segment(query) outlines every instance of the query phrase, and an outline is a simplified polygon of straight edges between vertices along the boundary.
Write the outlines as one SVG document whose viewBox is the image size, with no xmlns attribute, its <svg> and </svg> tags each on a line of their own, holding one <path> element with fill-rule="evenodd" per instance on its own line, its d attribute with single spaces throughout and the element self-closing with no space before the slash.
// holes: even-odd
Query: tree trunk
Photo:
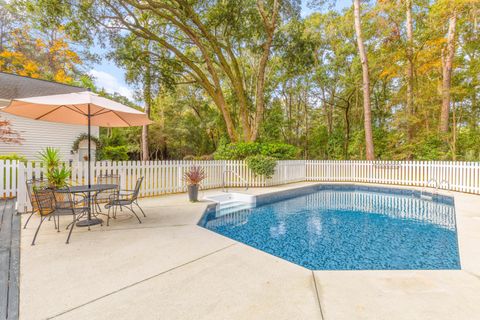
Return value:
<svg viewBox="0 0 480 320">
<path fill-rule="evenodd" d="M 456 112 L 455 103 L 453 103 L 453 116 L 452 135 L 452 160 L 454 161 L 458 160 L 456 158 L 457 149 L 456 151 L 457 133 L 456 127 L 457 125 L 456 116 Z"/>
<path fill-rule="evenodd" d="M 449 19 L 449 23 L 447 39 L 447 46 L 444 52 L 443 56 L 442 77 L 443 75 L 442 84 L 442 102 L 440 118 L 439 131 L 442 133 L 448 133 L 449 125 L 450 99 L 451 80 L 453 63 L 455 52 L 456 17 L 455 9 Z"/>
<path fill-rule="evenodd" d="M 350 131 L 350 122 L 349 117 L 350 105 L 350 101 L 347 101 L 344 111 L 345 129 L 345 133 L 344 140 L 345 138 L 344 145 L 344 158 L 345 160 L 349 160 L 348 151 L 349 147 Z"/>
<path fill-rule="evenodd" d="M 406 12 L 407 54 L 407 113 L 409 114 L 410 118 L 408 122 L 408 135 L 410 143 L 413 139 L 415 134 L 415 123 L 416 122 L 412 121 L 415 113 L 414 100 L 414 65 L 413 58 L 414 60 L 413 35 L 413 29 L 412 6 L 412 0 L 406 0 Z"/>
<path fill-rule="evenodd" d="M 144 110 L 148 118 L 150 117 L 151 103 L 152 102 L 151 95 L 151 64 L 148 62 L 146 65 L 143 93 L 144 94 L 145 108 Z M 148 133 L 148 125 L 144 125 L 142 128 L 141 140 L 142 152 L 142 161 L 148 161 L 149 159 Z"/>
<path fill-rule="evenodd" d="M 362 69 L 363 93 L 364 117 L 364 129 L 365 133 L 366 153 L 366 160 L 374 160 L 374 148 L 372 128 L 371 112 L 370 93 L 370 86 L 369 69 L 367 56 L 362 36 L 361 28 L 360 5 L 360 0 L 353 0 L 354 6 L 354 17 L 355 33 L 356 33 L 358 49 L 361 61 Z"/>
<path fill-rule="evenodd" d="M 326 105 L 327 112 L 327 116 L 328 132 L 329 136 L 332 135 L 333 131 L 333 115 L 335 100 L 336 89 L 337 88 L 333 87 L 331 93 L 330 91 L 330 96 L 329 98 L 330 102 Z"/>
<path fill-rule="evenodd" d="M 270 54 L 270 52 L 276 27 L 277 16 L 279 11 L 279 0 L 274 0 L 272 11 L 270 18 L 266 11 L 262 0 L 257 0 L 257 7 L 263 22 L 267 37 L 265 42 L 262 46 L 263 52 L 258 67 L 255 101 L 256 113 L 254 123 L 253 123 L 250 137 L 245 137 L 250 141 L 254 141 L 257 139 L 258 133 L 263 117 L 265 108 L 264 93 L 266 69 Z"/>
<path fill-rule="evenodd" d="M 263 46 L 264 53 L 263 54 L 259 64 L 257 76 L 256 95 L 256 111 L 255 120 L 251 132 L 251 136 L 246 138 L 250 141 L 255 141 L 258 135 L 258 131 L 262 122 L 265 108 L 264 95 L 265 76 L 265 72 L 270 53 L 270 49 L 273 39 L 273 32 L 268 38 L 266 42 Z"/>
</svg>

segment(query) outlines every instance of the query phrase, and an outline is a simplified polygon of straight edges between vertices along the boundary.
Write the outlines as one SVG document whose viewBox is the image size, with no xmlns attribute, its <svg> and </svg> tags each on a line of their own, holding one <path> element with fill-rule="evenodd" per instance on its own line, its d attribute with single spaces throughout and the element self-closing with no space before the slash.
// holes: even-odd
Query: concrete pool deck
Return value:
<svg viewBox="0 0 480 320">
<path fill-rule="evenodd" d="M 90 230 L 76 228 L 73 232 L 70 245 L 65 245 L 66 229 L 57 234 L 51 221 L 43 224 L 35 246 L 29 246 L 39 219 L 36 215 L 21 235 L 20 302 L 20 319 L 306 319 L 477 319 L 480 314 L 480 196 L 446 192 L 455 197 L 460 255 L 462 270 L 440 271 L 312 271 L 197 226 L 199 220 L 209 202 L 189 203 L 185 194 L 178 194 L 142 199 L 141 204 L 147 215 L 139 225 L 133 217 L 122 213 L 106 227 L 96 226 Z M 318 183 L 298 183 L 276 187 L 250 189 L 246 193 L 257 194 L 273 192 Z M 221 192 L 220 190 L 201 191 L 200 197 Z M 64 218 L 62 225 L 67 226 Z"/>
</svg>

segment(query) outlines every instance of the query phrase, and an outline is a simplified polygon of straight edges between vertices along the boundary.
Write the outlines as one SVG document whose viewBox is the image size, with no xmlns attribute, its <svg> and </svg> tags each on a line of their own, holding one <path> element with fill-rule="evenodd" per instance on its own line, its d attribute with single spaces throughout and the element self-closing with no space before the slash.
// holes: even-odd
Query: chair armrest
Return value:
<svg viewBox="0 0 480 320">
<path fill-rule="evenodd" d="M 136 191 L 134 190 L 126 189 L 122 189 L 117 191 L 120 193 L 133 193 Z"/>
<path fill-rule="evenodd" d="M 133 195 L 133 192 L 125 192 L 123 193 L 119 192 L 115 192 L 115 193 L 109 195 L 109 200 L 115 200 L 128 198 Z"/>
</svg>

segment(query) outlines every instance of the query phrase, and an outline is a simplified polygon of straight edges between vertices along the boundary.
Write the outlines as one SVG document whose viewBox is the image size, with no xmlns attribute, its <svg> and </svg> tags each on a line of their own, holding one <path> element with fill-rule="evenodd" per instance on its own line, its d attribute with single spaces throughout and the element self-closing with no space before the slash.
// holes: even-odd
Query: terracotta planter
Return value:
<svg viewBox="0 0 480 320">
<path fill-rule="evenodd" d="M 199 185 L 197 184 L 195 185 L 188 185 L 188 192 L 189 200 L 192 202 L 197 202 L 198 200 L 198 195 Z"/>
</svg>

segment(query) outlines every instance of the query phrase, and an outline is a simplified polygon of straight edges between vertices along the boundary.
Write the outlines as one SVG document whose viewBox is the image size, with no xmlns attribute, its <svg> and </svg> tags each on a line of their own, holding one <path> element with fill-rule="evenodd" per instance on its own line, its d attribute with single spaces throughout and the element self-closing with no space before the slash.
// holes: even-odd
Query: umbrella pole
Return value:
<svg viewBox="0 0 480 320">
<path fill-rule="evenodd" d="M 87 116 L 88 122 L 88 130 L 87 128 L 88 136 L 88 188 L 91 188 L 91 167 L 90 169 L 91 163 L 91 115 L 90 104 L 88 104 L 88 112 Z M 88 209 L 89 207 L 88 214 L 88 219 L 90 222 L 91 218 L 91 205 L 90 200 L 91 202 L 91 195 L 89 190 L 88 195 Z"/>
<path fill-rule="evenodd" d="M 87 131 L 88 139 L 88 186 L 90 189 L 91 185 L 91 171 L 90 167 L 91 161 L 91 121 L 90 104 L 88 104 L 88 112 L 87 116 L 88 120 L 88 127 Z"/>
<path fill-rule="evenodd" d="M 91 107 L 88 103 L 87 122 L 88 150 L 88 160 L 87 158 L 88 164 L 87 177 L 88 181 L 87 204 L 88 209 L 87 214 L 87 220 L 79 221 L 76 225 L 80 227 L 88 227 L 90 231 L 90 226 L 100 224 L 102 224 L 102 220 L 98 218 L 92 219 L 91 214 L 92 209 L 92 205 L 96 205 L 94 203 L 92 204 L 90 187 L 91 188 L 91 144 Z"/>
</svg>

